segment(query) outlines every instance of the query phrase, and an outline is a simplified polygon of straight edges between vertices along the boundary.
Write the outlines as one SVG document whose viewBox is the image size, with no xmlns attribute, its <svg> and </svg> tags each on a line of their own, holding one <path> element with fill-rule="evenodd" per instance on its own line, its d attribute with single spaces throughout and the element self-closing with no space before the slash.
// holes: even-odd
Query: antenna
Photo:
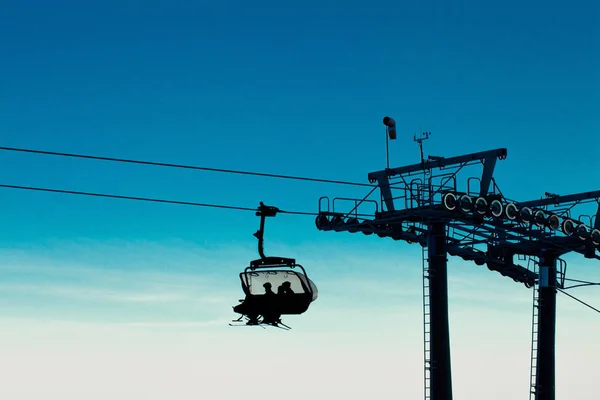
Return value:
<svg viewBox="0 0 600 400">
<path fill-rule="evenodd" d="M 421 160 L 421 164 L 424 164 L 425 160 L 424 161 L 423 148 L 423 141 L 428 139 L 431 134 L 430 132 L 422 132 L 422 134 L 420 134 L 424 137 L 418 138 L 417 139 L 417 135 L 414 135 L 414 141 L 418 143 L 420 151 Z"/>
</svg>

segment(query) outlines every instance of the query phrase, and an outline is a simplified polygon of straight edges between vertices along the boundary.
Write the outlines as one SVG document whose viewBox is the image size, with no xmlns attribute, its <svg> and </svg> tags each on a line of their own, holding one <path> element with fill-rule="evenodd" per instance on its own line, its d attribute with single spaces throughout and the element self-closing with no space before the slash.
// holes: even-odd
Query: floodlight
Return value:
<svg viewBox="0 0 600 400">
<path fill-rule="evenodd" d="M 532 211 L 529 207 L 525 207 L 521 209 L 520 214 L 520 218 L 523 222 L 528 223 L 530 223 L 532 219 L 533 215 Z"/>
<path fill-rule="evenodd" d="M 331 223 L 334 226 L 338 226 L 344 224 L 344 220 L 342 216 L 340 215 L 336 215 L 332 218 Z"/>
<path fill-rule="evenodd" d="M 492 215 L 497 218 L 502 216 L 503 208 L 503 207 L 502 203 L 498 200 L 493 200 L 491 203 L 489 208 Z"/>
<path fill-rule="evenodd" d="M 593 229 L 590 234 L 590 238 L 592 242 L 595 246 L 600 246 L 600 230 L 598 229 Z"/>
<path fill-rule="evenodd" d="M 589 233 L 588 227 L 584 224 L 582 223 L 577 226 L 576 231 L 577 236 L 582 240 L 584 240 L 588 237 Z"/>
<path fill-rule="evenodd" d="M 547 221 L 545 213 L 543 210 L 536 210 L 534 214 L 533 220 L 537 226 L 542 227 L 546 226 Z"/>
<path fill-rule="evenodd" d="M 506 217 L 510 220 L 514 220 L 517 218 L 518 214 L 518 209 L 516 205 L 512 203 L 510 203 L 505 207 L 505 211 Z"/>
<path fill-rule="evenodd" d="M 442 202 L 443 206 L 448 210 L 452 211 L 456 209 L 457 203 L 457 199 L 456 197 L 453 193 L 449 192 L 443 195 Z"/>
<path fill-rule="evenodd" d="M 558 216 L 554 214 L 551 214 L 547 219 L 547 224 L 550 229 L 555 230 L 559 229 L 560 225 L 560 220 Z"/>
<path fill-rule="evenodd" d="M 329 226 L 330 222 L 327 216 L 323 214 L 321 214 L 317 216 L 315 220 L 315 224 L 318 229 L 324 228 L 328 226 Z"/>
<path fill-rule="evenodd" d="M 467 195 L 463 195 L 462 197 L 461 195 L 459 202 L 461 210 L 466 213 L 467 212 L 471 211 L 473 206 L 472 198 L 471 197 Z"/>
<path fill-rule="evenodd" d="M 330 224 L 332 229 L 337 232 L 343 231 L 346 227 L 344 217 L 341 215 L 336 215 L 332 217 Z"/>
<path fill-rule="evenodd" d="M 573 220 L 569 219 L 565 219 L 562 224 L 561 229 L 562 227 L 562 231 L 565 235 L 569 236 L 573 234 L 575 230 L 575 224 Z"/>
<path fill-rule="evenodd" d="M 485 198 L 481 197 L 477 198 L 477 199 L 475 203 L 475 211 L 481 215 L 483 215 L 487 212 L 488 206 L 488 204 Z"/>
<path fill-rule="evenodd" d="M 346 225 L 349 225 L 348 230 L 349 232 L 354 233 L 358 231 L 358 226 L 359 222 L 357 218 L 351 217 L 352 218 L 348 218 L 345 222 Z"/>
</svg>

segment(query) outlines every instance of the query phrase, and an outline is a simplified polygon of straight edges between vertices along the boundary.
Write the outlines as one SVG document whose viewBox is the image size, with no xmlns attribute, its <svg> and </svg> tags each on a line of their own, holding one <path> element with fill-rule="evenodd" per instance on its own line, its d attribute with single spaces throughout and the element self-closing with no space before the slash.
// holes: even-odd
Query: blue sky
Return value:
<svg viewBox="0 0 600 400">
<path fill-rule="evenodd" d="M 568 193 L 600 189 L 598 148 L 600 124 L 600 6 L 591 1 L 507 1 L 496 4 L 481 2 L 263 2 L 64 2 L 3 1 L 0 16 L 0 145 L 365 182 L 369 172 L 385 168 L 383 116 L 392 115 L 398 123 L 398 140 L 389 144 L 392 167 L 419 161 L 418 148 L 411 138 L 422 129 L 433 133 L 425 145 L 426 154 L 449 156 L 503 147 L 508 148 L 508 158 L 498 163 L 495 176 L 505 195 L 518 199 L 538 198 L 545 192 Z M 10 362 L 0 368 L 11 384 L 0 393 L 16 400 L 36 397 L 24 380 L 39 377 L 41 391 L 70 398 L 99 396 L 94 374 L 111 370 L 104 389 L 121 399 L 129 392 L 146 399 L 180 390 L 182 398 L 210 394 L 213 399 L 229 399 L 236 394 L 223 392 L 227 375 L 246 383 L 245 371 L 260 360 L 259 352 L 271 341 L 285 347 L 300 364 L 294 375 L 306 373 L 317 399 L 343 395 L 350 399 L 377 388 L 381 394 L 405 398 L 421 396 L 420 249 L 416 247 L 362 235 L 317 232 L 311 217 L 282 214 L 267 223 L 266 253 L 298 258 L 320 288 L 320 298 L 304 316 L 289 319 L 295 330 L 287 333 L 227 329 L 230 309 L 240 296 L 238 273 L 256 255 L 254 233 L 259 223 L 254 213 L 5 190 L 1 192 L 0 273 L 0 347 Z M 3 152 L 0 156 L 3 183 L 255 207 L 260 200 L 286 210 L 316 212 L 319 196 L 363 197 L 365 188 L 97 162 Z M 512 387 L 495 386 L 497 398 L 526 397 L 529 359 L 530 292 L 490 272 L 453 259 L 449 262 L 455 398 L 479 398 L 469 379 L 482 369 L 473 366 L 482 352 L 489 354 L 488 366 L 519 382 Z M 594 360 L 590 350 L 600 329 L 596 315 L 564 296 L 559 298 L 557 390 L 572 394 L 577 383 L 578 399 L 591 399 L 590 377 L 578 367 Z M 572 278 L 600 279 L 597 265 L 571 256 L 568 267 Z M 58 353 L 66 359 L 52 382 L 43 366 L 55 366 Z M 580 288 L 582 298 L 600 304 L 598 291 Z M 482 387 L 497 385 L 489 376 L 477 376 Z M 80 384 L 58 378 L 60 373 L 78 375 Z M 145 366 L 143 374 L 118 375 Z M 259 387 L 253 387 L 249 395 L 262 395 Z M 327 371 L 328 381 L 316 379 Z M 198 388 L 198 379 L 211 383 Z"/>
</svg>

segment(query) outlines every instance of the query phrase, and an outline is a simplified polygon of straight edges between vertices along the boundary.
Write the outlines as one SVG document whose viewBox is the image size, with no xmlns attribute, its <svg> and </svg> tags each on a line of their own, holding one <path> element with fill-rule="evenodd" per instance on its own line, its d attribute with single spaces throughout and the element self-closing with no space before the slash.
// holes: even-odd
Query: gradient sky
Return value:
<svg viewBox="0 0 600 400">
<path fill-rule="evenodd" d="M 521 200 L 539 198 L 547 191 L 562 194 L 599 189 L 600 73 L 600 6 L 594 1 L 507 1 L 496 3 L 471 1 L 371 2 L 342 1 L 262 2 L 123 1 L 49 2 L 4 0 L 0 4 L 0 145 L 365 182 L 369 172 L 385 168 L 383 115 L 397 119 L 399 140 L 389 143 L 392 167 L 420 161 L 413 135 L 423 130 L 432 132 L 424 153 L 445 156 L 506 147 L 509 157 L 497 164 L 495 176 L 505 196 Z M 12 399 L 185 399 L 274 399 L 284 395 L 291 399 L 422 398 L 422 312 L 420 248 L 361 234 L 318 232 L 312 217 L 281 214 L 267 223 L 266 254 L 296 257 L 319 287 L 320 296 L 305 315 L 286 318 L 293 331 L 227 327 L 241 293 L 238 274 L 257 254 L 254 236 L 259 220 L 250 212 L 135 202 L 1 189 L 0 217 L 5 227 L 0 234 L 0 397 Z M 1 184 L 25 185 L 253 207 L 261 201 L 291 211 L 317 212 L 319 196 L 363 198 L 365 188 L 0 152 Z M 452 258 L 448 266 L 454 395 L 458 400 L 528 398 L 532 291 L 485 269 Z M 557 398 L 594 399 L 600 315 L 559 294 L 557 330 Z M 600 281 L 599 264 L 568 255 L 570 278 Z M 600 292 L 592 287 L 571 292 L 598 307 Z"/>
</svg>

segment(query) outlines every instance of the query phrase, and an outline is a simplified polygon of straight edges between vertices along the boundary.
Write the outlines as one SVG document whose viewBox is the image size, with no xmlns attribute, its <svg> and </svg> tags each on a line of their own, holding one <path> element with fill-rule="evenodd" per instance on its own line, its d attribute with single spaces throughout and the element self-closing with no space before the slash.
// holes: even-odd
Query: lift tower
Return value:
<svg viewBox="0 0 600 400">
<path fill-rule="evenodd" d="M 372 172 L 367 175 L 374 188 L 364 197 L 353 199 L 320 197 L 316 226 L 321 231 L 356 232 L 421 244 L 423 253 L 424 378 L 424 398 L 432 400 L 452 400 L 451 358 L 449 340 L 447 269 L 447 256 L 458 256 L 534 289 L 534 313 L 533 324 L 531 393 L 535 400 L 554 400 L 554 358 L 556 291 L 564 286 L 566 264 L 559 257 L 567 252 L 577 252 L 588 258 L 600 259 L 598 252 L 600 245 L 599 206 L 594 217 L 589 217 L 589 225 L 570 216 L 573 206 L 589 200 L 600 204 L 600 191 L 518 203 L 505 197 L 493 178 L 496 161 L 507 158 L 507 149 L 501 148 L 447 158 L 421 155 L 421 163 Z M 477 176 L 464 176 L 466 169 L 477 165 L 482 169 Z M 388 130 L 393 129 L 395 139 L 395 122 L 387 116 L 384 122 Z M 379 199 L 369 199 L 379 188 Z M 526 266 L 518 265 L 519 260 L 529 260 Z M 422 139 L 415 138 L 422 151 Z"/>
</svg>

